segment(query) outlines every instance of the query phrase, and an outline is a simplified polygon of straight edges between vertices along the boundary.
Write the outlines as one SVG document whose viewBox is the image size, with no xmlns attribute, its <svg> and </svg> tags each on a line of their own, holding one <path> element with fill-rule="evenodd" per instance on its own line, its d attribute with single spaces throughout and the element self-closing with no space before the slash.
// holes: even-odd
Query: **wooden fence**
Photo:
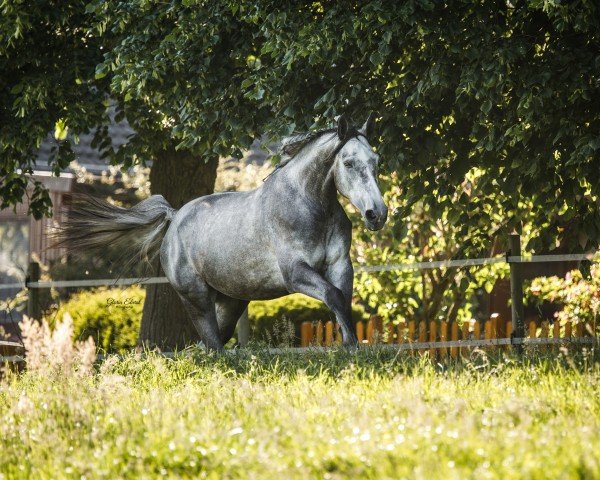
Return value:
<svg viewBox="0 0 600 480">
<path fill-rule="evenodd" d="M 430 357 L 457 357 L 471 352 L 474 346 L 495 349 L 506 349 L 511 347 L 513 330 L 511 321 L 502 322 L 499 316 L 495 315 L 484 321 L 459 322 L 433 321 L 417 321 L 402 322 L 397 325 L 388 324 L 385 328 L 381 319 L 373 316 L 368 322 L 358 322 L 355 328 L 358 341 L 363 344 L 405 345 L 407 350 L 422 353 L 429 352 Z M 598 332 L 594 324 L 583 322 L 561 322 L 557 320 L 553 323 L 531 319 L 527 325 L 527 331 L 523 341 L 515 342 L 516 346 L 526 343 L 539 344 L 542 350 L 546 350 L 562 343 L 596 344 Z M 301 325 L 301 347 L 341 345 L 341 332 L 338 325 L 331 321 L 305 322 Z"/>
<path fill-rule="evenodd" d="M 460 325 L 456 322 L 416 321 L 402 322 L 397 325 L 388 325 L 385 329 L 380 318 L 374 317 L 367 322 L 357 322 L 356 331 L 359 342 L 366 345 L 382 345 L 401 350 L 406 350 L 408 355 L 428 354 L 432 358 L 447 360 L 470 355 L 474 348 L 485 348 L 494 351 L 530 344 L 538 346 L 542 352 L 555 350 L 561 345 L 575 344 L 593 346 L 600 346 L 600 336 L 596 325 L 589 322 L 553 322 L 532 320 L 528 322 L 527 335 L 523 338 L 510 338 L 513 331 L 511 321 L 502 322 L 498 316 L 492 316 L 489 320 L 466 322 Z M 301 329 L 301 348 L 268 348 L 269 353 L 276 354 L 293 352 L 301 353 L 341 344 L 341 333 L 338 325 L 331 321 L 323 322 L 302 322 Z M 0 364 L 9 363 L 18 363 L 20 369 L 24 368 L 25 351 L 22 345 L 14 342 L 0 341 Z M 233 349 L 225 352 L 234 355 L 244 350 Z M 172 356 L 174 352 L 161 352 L 166 356 Z M 102 360 L 105 356 L 99 355 L 97 360 Z"/>
</svg>

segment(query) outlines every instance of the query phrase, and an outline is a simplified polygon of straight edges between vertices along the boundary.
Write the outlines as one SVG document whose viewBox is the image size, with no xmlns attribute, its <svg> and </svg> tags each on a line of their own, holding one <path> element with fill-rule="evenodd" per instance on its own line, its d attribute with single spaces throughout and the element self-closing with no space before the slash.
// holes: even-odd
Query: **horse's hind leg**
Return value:
<svg viewBox="0 0 600 480">
<path fill-rule="evenodd" d="M 244 311 L 247 307 L 249 302 L 235 299 L 218 292 L 216 300 L 216 313 L 221 342 L 225 344 L 231 339 L 234 333 L 237 323 Z"/>
<path fill-rule="evenodd" d="M 169 281 L 178 294 L 192 322 L 205 346 L 210 349 L 222 350 L 223 346 L 220 337 L 216 316 L 215 304 L 217 292 L 202 279 L 188 261 L 181 240 L 176 234 L 174 230 L 170 228 L 161 247 L 160 256 L 162 267 Z"/>
<path fill-rule="evenodd" d="M 217 350 L 223 350 L 223 345 L 217 321 L 215 303 L 217 292 L 196 276 L 193 282 L 189 282 L 184 286 L 182 285 L 174 286 L 180 297 L 187 312 L 201 339 L 207 348 Z"/>
</svg>

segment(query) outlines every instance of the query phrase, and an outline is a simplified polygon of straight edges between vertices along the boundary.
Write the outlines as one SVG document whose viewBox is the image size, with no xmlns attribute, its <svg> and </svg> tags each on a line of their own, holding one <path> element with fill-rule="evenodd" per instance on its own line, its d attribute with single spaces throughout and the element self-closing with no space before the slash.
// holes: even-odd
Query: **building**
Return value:
<svg viewBox="0 0 600 480">
<path fill-rule="evenodd" d="M 24 282 L 29 262 L 34 259 L 44 264 L 59 257 L 64 253 L 61 249 L 51 248 L 52 241 L 49 235 L 52 226 L 61 221 L 62 216 L 70 203 L 72 195 L 78 188 L 75 170 L 71 168 L 61 172 L 60 177 L 52 176 L 49 160 L 52 149 L 56 147 L 56 141 L 50 135 L 41 147 L 34 165 L 33 179 L 41 182 L 48 188 L 53 207 L 53 217 L 37 220 L 28 215 L 29 204 L 27 197 L 13 209 L 0 210 L 0 285 Z M 92 146 L 93 134 L 81 135 L 79 143 L 72 148 L 80 171 L 84 169 L 90 177 L 99 179 L 108 174 L 109 166 L 101 151 Z M 133 131 L 127 123 L 111 124 L 109 131 L 113 148 L 117 148 L 125 143 Z M 14 329 L 15 318 L 20 318 L 19 314 L 14 312 L 10 314 L 5 311 L 0 313 L 0 326 L 4 326 L 5 330 Z M 13 297 L 20 291 L 19 287 L 8 289 L 0 289 L 0 302 Z"/>
</svg>

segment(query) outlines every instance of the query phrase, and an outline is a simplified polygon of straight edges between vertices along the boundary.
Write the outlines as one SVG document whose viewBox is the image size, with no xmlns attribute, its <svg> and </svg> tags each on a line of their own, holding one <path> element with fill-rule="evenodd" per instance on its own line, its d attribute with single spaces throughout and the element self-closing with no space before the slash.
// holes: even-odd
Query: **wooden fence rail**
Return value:
<svg viewBox="0 0 600 480">
<path fill-rule="evenodd" d="M 502 322 L 499 316 L 495 315 L 486 320 L 465 322 L 460 326 L 458 322 L 418 321 L 401 322 L 396 325 L 388 324 L 384 329 L 382 319 L 373 316 L 368 322 L 357 322 L 355 329 L 359 343 L 366 344 L 409 345 L 414 344 L 418 353 L 428 352 L 431 357 L 445 358 L 468 354 L 472 350 L 472 346 L 460 346 L 460 342 L 469 341 L 493 350 L 510 348 L 513 330 L 512 321 Z M 541 344 L 543 349 L 548 349 L 554 346 L 583 339 L 591 340 L 578 343 L 596 344 L 598 333 L 595 325 L 589 322 L 561 322 L 557 320 L 553 323 L 532 319 L 528 320 L 526 342 L 514 342 L 520 346 L 524 343 Z M 331 321 L 305 322 L 301 324 L 301 347 L 324 347 L 342 343 L 340 327 Z M 543 339 L 555 339 L 546 345 Z"/>
</svg>

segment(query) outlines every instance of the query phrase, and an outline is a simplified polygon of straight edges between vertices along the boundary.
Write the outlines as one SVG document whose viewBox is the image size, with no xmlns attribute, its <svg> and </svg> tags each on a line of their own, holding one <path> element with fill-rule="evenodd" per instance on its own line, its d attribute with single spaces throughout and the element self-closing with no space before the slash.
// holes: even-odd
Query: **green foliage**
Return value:
<svg viewBox="0 0 600 480">
<path fill-rule="evenodd" d="M 106 103 L 106 81 L 95 81 L 93 74 L 96 64 L 102 60 L 99 38 L 87 34 L 88 18 L 85 12 L 86 1 L 54 2 L 0 2 L 0 141 L 0 209 L 19 203 L 26 193 L 31 168 L 41 142 L 54 132 L 57 141 L 48 160 L 56 175 L 74 159 L 70 143 L 77 140 L 77 135 L 86 132 L 91 128 L 107 122 Z M 28 194 L 30 213 L 37 217 L 50 213 L 51 203 L 47 191 L 37 180 Z M 70 140 L 65 140 L 68 132 L 72 135 Z"/>
<path fill-rule="evenodd" d="M 489 293 L 497 279 L 505 277 L 508 273 L 508 266 L 503 263 L 465 268 L 450 268 L 423 270 L 396 270 L 384 272 L 360 272 L 355 279 L 355 294 L 358 300 L 367 310 L 380 316 L 387 322 L 444 320 L 460 322 L 488 314 L 477 310 L 478 303 L 485 291 Z M 460 237 L 459 228 L 447 212 L 438 218 L 429 203 L 420 201 L 414 203 L 410 209 L 406 209 L 407 198 L 396 174 L 382 176 L 382 186 L 386 203 L 395 214 L 390 216 L 387 227 L 374 236 L 364 228 L 357 228 L 351 255 L 362 265 L 401 264 L 445 260 L 465 257 L 468 250 L 468 241 Z M 479 178 L 475 174 L 469 173 L 463 185 L 461 194 L 477 199 Z M 488 213 L 488 228 L 492 230 L 501 228 L 502 217 L 491 207 Z M 491 245 L 488 249 L 476 251 L 475 256 L 489 257 L 498 245 Z"/>
<path fill-rule="evenodd" d="M 600 104 L 594 101 L 600 80 L 600 7 L 597 2 L 568 3 L 531 1 L 511 2 L 401 2 L 377 0 L 354 5 L 314 3 L 302 8 L 294 4 L 284 12 L 271 1 L 257 2 L 244 13 L 256 26 L 255 39 L 260 40 L 261 67 L 248 73 L 245 83 L 249 95 L 259 85 L 267 91 L 259 104 L 274 107 L 278 124 L 292 123 L 301 129 L 326 122 L 343 109 L 360 118 L 370 109 L 380 112 L 380 151 L 390 170 L 397 172 L 410 208 L 418 199 L 426 203 L 434 219 L 447 215 L 457 227 L 457 235 L 480 249 L 489 245 L 488 209 L 499 204 L 504 234 L 516 229 L 520 234 L 524 217 L 532 217 L 538 226 L 551 222 L 527 247 L 536 251 L 554 246 L 557 239 L 574 249 L 598 246 L 600 239 L 600 171 L 597 167 L 600 153 Z M 461 194 L 466 174 L 475 167 L 482 172 L 477 198 Z"/>
<path fill-rule="evenodd" d="M 246 72 L 257 68 L 254 62 L 248 61 L 257 50 L 252 38 L 255 26 L 246 20 L 242 12 L 232 9 L 229 2 L 186 2 L 160 6 L 142 2 L 115 2 L 93 1 L 87 7 L 94 20 L 96 32 L 112 47 L 101 64 L 96 68 L 110 79 L 112 96 L 121 100 L 119 107 L 138 133 L 127 148 L 132 153 L 139 154 L 155 143 L 152 129 L 159 125 L 166 137 L 174 140 L 178 148 L 196 152 L 200 155 L 215 155 L 226 156 L 239 152 L 239 147 L 246 146 L 263 133 L 261 127 L 273 114 L 267 106 L 259 107 L 254 98 L 249 98 L 240 86 Z"/>
<path fill-rule="evenodd" d="M 555 276 L 549 277 L 540 277 L 533 280 L 527 291 L 528 302 L 539 307 L 549 302 L 560 307 L 555 316 L 559 321 L 585 322 L 596 327 L 596 323 L 600 318 L 600 263 L 591 265 L 589 278 L 584 277 L 579 269 L 570 272 L 563 278 Z"/>
<path fill-rule="evenodd" d="M 301 294 L 293 294 L 275 300 L 250 302 L 248 312 L 252 335 L 255 339 L 263 340 L 272 333 L 277 323 L 284 318 L 293 325 L 295 338 L 300 339 L 300 325 L 306 321 L 311 322 L 335 320 L 333 313 L 321 302 Z M 353 305 L 352 316 L 354 322 L 369 319 L 360 305 Z"/>
<path fill-rule="evenodd" d="M 145 292 L 140 286 L 132 286 L 125 288 L 101 288 L 93 290 L 80 292 L 73 295 L 54 312 L 50 312 L 47 317 L 52 320 L 60 320 L 66 312 L 70 314 L 73 320 L 75 338 L 84 340 L 91 336 L 99 349 L 109 352 L 123 352 L 135 347 L 139 330 L 142 313 Z"/>
<path fill-rule="evenodd" d="M 137 133 L 124 148 L 109 153 L 113 162 L 127 167 L 172 145 L 205 157 L 235 153 L 266 131 L 274 136 L 329 124 L 342 110 L 362 121 L 369 110 L 379 111 L 380 152 L 402 185 L 409 210 L 418 200 L 426 204 L 432 218 L 448 217 L 470 251 L 490 246 L 489 210 L 498 208 L 500 232 L 521 231 L 524 218 L 546 226 L 527 246 L 536 251 L 562 243 L 572 249 L 596 247 L 600 240 L 600 171 L 597 167 L 600 149 L 600 104 L 595 101 L 600 80 L 600 15 L 598 2 L 469 2 L 393 1 L 285 3 L 262 0 L 249 4 L 237 1 L 152 3 L 133 0 L 120 2 L 62 2 L 58 4 L 5 2 L 0 5 L 0 70 L 5 73 L 0 81 L 0 142 L 4 151 L 0 168 L 2 207 L 12 205 L 24 195 L 32 159 L 43 137 L 56 130 L 60 141 L 50 162 L 56 171 L 72 159 L 70 144 L 92 125 L 107 125 L 106 97 L 114 99 L 118 118 L 127 117 Z M 49 209 L 49 199 L 39 184 L 32 191 L 32 213 L 39 214 Z M 466 175 L 475 168 L 481 173 L 477 197 L 461 194 Z M 98 130 L 98 143 L 107 143 L 108 130 Z"/>
</svg>

